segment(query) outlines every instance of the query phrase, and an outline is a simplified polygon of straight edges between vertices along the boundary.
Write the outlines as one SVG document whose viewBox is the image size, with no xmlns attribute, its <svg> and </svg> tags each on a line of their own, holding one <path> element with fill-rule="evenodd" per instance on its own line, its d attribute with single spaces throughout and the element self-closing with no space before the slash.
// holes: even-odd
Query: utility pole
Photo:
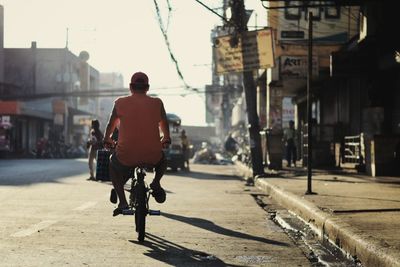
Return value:
<svg viewBox="0 0 400 267">
<path fill-rule="evenodd" d="M 259 119 L 257 112 L 256 102 L 257 104 L 256 85 L 254 79 L 252 70 L 243 70 L 243 82 L 245 93 L 246 105 L 247 109 L 248 127 L 250 138 L 250 147 L 251 153 L 252 165 L 253 177 L 257 176 L 264 175 L 264 167 L 262 161 L 262 155 L 260 130 Z M 243 33 L 247 31 L 245 6 L 244 5 L 244 0 L 232 0 L 231 3 L 232 16 L 232 20 L 235 24 L 236 32 L 239 38 L 241 37 Z M 247 62 L 243 59 L 243 63 Z"/>
<path fill-rule="evenodd" d="M 308 119 L 307 126 L 307 189 L 306 194 L 313 194 L 312 189 L 312 131 L 312 101 L 311 97 L 312 97 L 311 91 L 312 79 L 312 61 L 313 39 L 313 15 L 311 11 L 308 14 L 308 62 L 307 85 L 307 115 Z"/>
</svg>

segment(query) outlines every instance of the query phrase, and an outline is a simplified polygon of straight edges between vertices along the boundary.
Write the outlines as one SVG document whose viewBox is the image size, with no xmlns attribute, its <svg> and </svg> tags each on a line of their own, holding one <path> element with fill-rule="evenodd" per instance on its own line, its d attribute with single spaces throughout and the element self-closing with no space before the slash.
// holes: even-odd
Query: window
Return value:
<svg viewBox="0 0 400 267">
<path fill-rule="evenodd" d="M 286 8 L 285 9 L 285 19 L 290 20 L 299 20 L 301 17 L 300 7 L 289 7 L 292 6 L 300 6 L 299 1 L 285 1 L 285 7 L 288 7 Z"/>
<path fill-rule="evenodd" d="M 339 19 L 340 17 L 340 6 L 328 6 L 324 8 L 325 18 L 327 19 Z M 326 4 L 334 4 L 334 2 L 329 2 Z"/>
<path fill-rule="evenodd" d="M 306 14 L 305 15 L 306 20 L 308 20 L 308 16 L 309 12 L 312 12 L 313 20 L 321 20 L 321 10 L 322 8 L 318 6 L 321 5 L 320 1 L 309 1 L 308 3 L 309 7 L 306 8 L 305 11 Z"/>
</svg>

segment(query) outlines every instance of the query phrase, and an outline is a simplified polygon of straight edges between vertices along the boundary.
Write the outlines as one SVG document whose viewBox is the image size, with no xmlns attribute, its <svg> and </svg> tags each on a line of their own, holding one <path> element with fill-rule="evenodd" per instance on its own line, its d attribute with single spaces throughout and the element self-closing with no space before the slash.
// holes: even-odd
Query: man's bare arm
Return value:
<svg viewBox="0 0 400 267">
<path fill-rule="evenodd" d="M 161 117 L 160 126 L 161 130 L 163 133 L 163 142 L 165 141 L 169 141 L 170 143 L 170 138 L 169 125 L 166 114 L 163 104 L 161 106 Z"/>
<path fill-rule="evenodd" d="M 111 136 L 117 124 L 118 120 L 118 119 L 115 106 L 114 106 L 108 122 L 107 125 L 104 138 L 104 141 L 109 141 L 111 140 Z"/>
</svg>

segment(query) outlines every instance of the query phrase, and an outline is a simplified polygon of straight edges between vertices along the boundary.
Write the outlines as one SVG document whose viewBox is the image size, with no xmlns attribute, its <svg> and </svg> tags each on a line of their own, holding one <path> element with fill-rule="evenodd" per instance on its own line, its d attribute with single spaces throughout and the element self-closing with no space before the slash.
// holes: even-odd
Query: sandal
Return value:
<svg viewBox="0 0 400 267">
<path fill-rule="evenodd" d="M 115 209 L 114 209 L 113 213 L 113 217 L 117 216 L 121 214 L 123 214 L 124 209 L 125 210 L 128 210 L 129 209 L 128 205 L 127 207 L 123 207 L 122 209 L 122 207 L 118 207 Z"/>
<path fill-rule="evenodd" d="M 118 200 L 118 197 L 116 192 L 114 188 L 112 190 L 111 188 L 110 198 L 110 202 L 114 204 L 116 204 Z"/>
<path fill-rule="evenodd" d="M 156 202 L 160 203 L 164 203 L 166 199 L 166 193 L 164 189 L 160 186 L 160 184 L 155 183 L 151 183 L 150 186 L 151 190 L 152 188 L 152 193 L 151 193 L 154 198 L 155 198 Z"/>
</svg>

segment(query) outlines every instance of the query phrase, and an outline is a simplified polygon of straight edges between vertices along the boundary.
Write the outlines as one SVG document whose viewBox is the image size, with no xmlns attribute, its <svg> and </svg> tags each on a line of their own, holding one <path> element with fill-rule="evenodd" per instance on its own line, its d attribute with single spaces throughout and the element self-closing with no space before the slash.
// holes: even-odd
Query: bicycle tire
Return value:
<svg viewBox="0 0 400 267">
<path fill-rule="evenodd" d="M 145 237 L 145 216 L 144 212 L 139 209 L 138 209 L 135 214 L 136 218 L 136 227 L 138 235 L 138 240 L 139 242 L 143 242 Z"/>
<path fill-rule="evenodd" d="M 137 189 L 136 195 L 137 199 L 137 205 L 135 213 L 135 217 L 136 231 L 138 234 L 138 240 L 139 242 L 143 242 L 145 237 L 145 233 L 146 217 L 147 213 L 146 202 L 146 195 L 144 187 L 144 185 L 139 185 Z"/>
</svg>

